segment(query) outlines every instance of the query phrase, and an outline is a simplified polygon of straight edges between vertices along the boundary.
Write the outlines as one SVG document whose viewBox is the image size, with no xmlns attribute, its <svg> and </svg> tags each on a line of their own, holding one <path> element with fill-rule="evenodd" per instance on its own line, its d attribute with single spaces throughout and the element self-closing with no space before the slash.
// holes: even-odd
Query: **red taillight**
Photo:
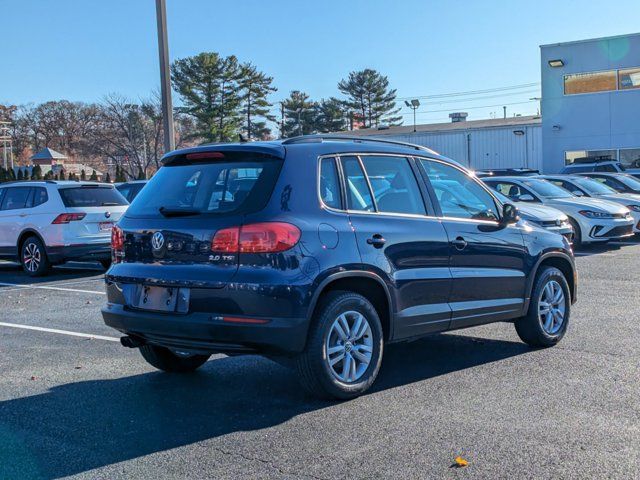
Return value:
<svg viewBox="0 0 640 480">
<path fill-rule="evenodd" d="M 212 241 L 211 250 L 215 252 L 228 253 L 276 253 L 288 250 L 297 244 L 300 238 L 300 230 L 294 225 L 282 222 L 266 222 L 246 225 L 239 227 L 232 227 L 219 230 L 215 235 Z"/>
<path fill-rule="evenodd" d="M 113 226 L 111 233 L 111 241 L 112 263 L 119 263 L 124 256 L 124 233 L 122 229 L 117 226 Z"/>
<path fill-rule="evenodd" d="M 84 219 L 87 213 L 64 213 L 59 215 L 53 220 L 52 224 L 67 224 L 73 221 L 78 221 Z"/>
</svg>

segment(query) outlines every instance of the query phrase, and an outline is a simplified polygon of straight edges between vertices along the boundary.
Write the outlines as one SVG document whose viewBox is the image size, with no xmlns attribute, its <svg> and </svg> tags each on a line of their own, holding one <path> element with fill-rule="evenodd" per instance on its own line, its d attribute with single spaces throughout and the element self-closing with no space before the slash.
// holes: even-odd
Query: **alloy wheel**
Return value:
<svg viewBox="0 0 640 480">
<path fill-rule="evenodd" d="M 566 307 L 566 301 L 563 289 L 559 283 L 554 280 L 550 280 L 542 290 L 538 304 L 539 316 L 539 320 L 542 327 L 543 331 L 549 335 L 555 335 L 560 331 L 565 321 Z"/>
<path fill-rule="evenodd" d="M 28 243 L 25 247 L 23 254 L 23 259 L 24 265 L 27 270 L 32 273 L 37 271 L 40 265 L 42 259 L 41 257 L 41 253 L 38 246 L 33 243 Z"/>
<path fill-rule="evenodd" d="M 360 379 L 366 371 L 373 357 L 373 337 L 370 324 L 364 315 L 356 311 L 348 311 L 339 315 L 332 324 L 325 343 L 325 358 L 330 371 L 340 381 L 346 383 L 353 383 Z"/>
</svg>

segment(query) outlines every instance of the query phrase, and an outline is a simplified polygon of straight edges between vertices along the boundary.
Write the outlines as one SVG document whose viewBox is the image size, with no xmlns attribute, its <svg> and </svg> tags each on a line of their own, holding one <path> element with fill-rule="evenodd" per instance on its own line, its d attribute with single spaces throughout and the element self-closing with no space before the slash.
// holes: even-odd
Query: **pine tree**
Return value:
<svg viewBox="0 0 640 480">
<path fill-rule="evenodd" d="M 59 180 L 61 181 L 65 181 L 65 172 L 63 168 L 61 168 L 59 172 Z"/>
<path fill-rule="evenodd" d="M 323 99 L 315 105 L 314 112 L 315 116 L 314 121 L 316 131 L 322 133 L 336 132 L 346 130 L 348 126 L 347 112 L 343 103 L 339 100 L 333 97 L 332 97 L 327 100 Z"/>
<path fill-rule="evenodd" d="M 387 77 L 372 69 L 364 69 L 366 70 L 350 72 L 348 78 L 339 82 L 338 88 L 347 98 L 345 102 L 346 106 L 362 115 L 365 128 L 372 128 L 384 123 L 391 125 L 401 125 L 402 117 L 397 115 L 401 108 L 396 108 L 396 89 L 389 89 L 389 82 Z"/>
<path fill-rule="evenodd" d="M 305 135 L 315 132 L 314 113 L 315 103 L 309 100 L 309 96 L 305 93 L 297 90 L 291 92 L 289 97 L 283 101 L 285 119 L 282 130 L 282 137 L 285 138 L 300 135 Z"/>
<path fill-rule="evenodd" d="M 273 78 L 268 76 L 262 72 L 258 71 L 256 67 L 249 63 L 242 66 L 241 71 L 241 79 L 240 84 L 241 90 L 242 108 L 244 117 L 242 129 L 246 136 L 246 140 L 259 139 L 265 139 L 269 136 L 271 132 L 263 119 L 269 120 L 275 122 L 276 120 L 275 116 L 269 113 L 272 104 L 267 99 L 268 95 L 278 90 L 272 86 Z"/>
<path fill-rule="evenodd" d="M 17 180 L 16 174 L 14 169 L 13 168 L 9 168 L 9 171 L 8 180 L 13 181 Z"/>
<path fill-rule="evenodd" d="M 90 177 L 90 180 L 93 181 L 98 181 L 98 177 L 96 172 L 94 168 Z"/>
<path fill-rule="evenodd" d="M 105 178 L 104 177 L 104 182 L 109 183 L 111 183 L 111 179 L 110 174 L 111 173 L 107 172 Z"/>
<path fill-rule="evenodd" d="M 195 56 L 177 60 L 173 63 L 171 68 L 173 85 L 182 98 L 182 106 L 176 110 L 191 116 L 195 119 L 195 131 L 192 136 L 200 137 L 207 141 L 228 141 L 236 139 L 242 123 L 240 89 L 240 81 L 243 73 L 236 56 L 222 57 L 214 52 L 204 52 Z"/>
<path fill-rule="evenodd" d="M 24 179 L 24 177 L 23 173 L 22 168 L 20 168 L 18 169 L 17 180 L 19 180 L 20 181 Z"/>
<path fill-rule="evenodd" d="M 80 179 L 82 181 L 86 181 L 86 173 L 84 169 L 81 170 Z"/>
<path fill-rule="evenodd" d="M 36 180 L 42 180 L 43 176 L 42 173 L 42 169 L 40 165 L 35 165 L 32 169 L 31 175 L 31 179 Z"/>
<path fill-rule="evenodd" d="M 2 167 L 0 167 L 0 183 L 5 182 L 7 179 L 7 171 Z"/>
</svg>

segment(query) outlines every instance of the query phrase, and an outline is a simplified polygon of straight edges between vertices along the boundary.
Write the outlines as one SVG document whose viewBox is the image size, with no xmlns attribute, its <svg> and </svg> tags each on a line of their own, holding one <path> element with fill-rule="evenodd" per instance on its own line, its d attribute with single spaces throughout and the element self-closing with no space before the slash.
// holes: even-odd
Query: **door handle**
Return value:
<svg viewBox="0 0 640 480">
<path fill-rule="evenodd" d="M 463 237 L 459 236 L 455 240 L 451 241 L 451 244 L 458 250 L 462 250 L 467 247 L 467 242 Z"/>
<path fill-rule="evenodd" d="M 26 217 L 27 215 L 26 213 L 23 213 L 19 214 L 19 217 Z"/>
<path fill-rule="evenodd" d="M 374 234 L 371 238 L 367 239 L 367 244 L 371 245 L 375 248 L 382 248 L 386 242 L 386 241 L 382 235 L 378 234 Z"/>
</svg>

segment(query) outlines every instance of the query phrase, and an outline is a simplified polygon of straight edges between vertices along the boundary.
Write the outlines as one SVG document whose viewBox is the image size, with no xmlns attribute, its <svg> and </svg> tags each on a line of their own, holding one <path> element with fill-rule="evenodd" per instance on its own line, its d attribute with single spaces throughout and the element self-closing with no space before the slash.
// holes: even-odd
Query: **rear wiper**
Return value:
<svg viewBox="0 0 640 480">
<path fill-rule="evenodd" d="M 163 216 L 167 217 L 186 216 L 190 216 L 197 215 L 202 213 L 201 211 L 196 209 L 180 208 L 173 208 L 159 207 L 159 211 Z"/>
</svg>

